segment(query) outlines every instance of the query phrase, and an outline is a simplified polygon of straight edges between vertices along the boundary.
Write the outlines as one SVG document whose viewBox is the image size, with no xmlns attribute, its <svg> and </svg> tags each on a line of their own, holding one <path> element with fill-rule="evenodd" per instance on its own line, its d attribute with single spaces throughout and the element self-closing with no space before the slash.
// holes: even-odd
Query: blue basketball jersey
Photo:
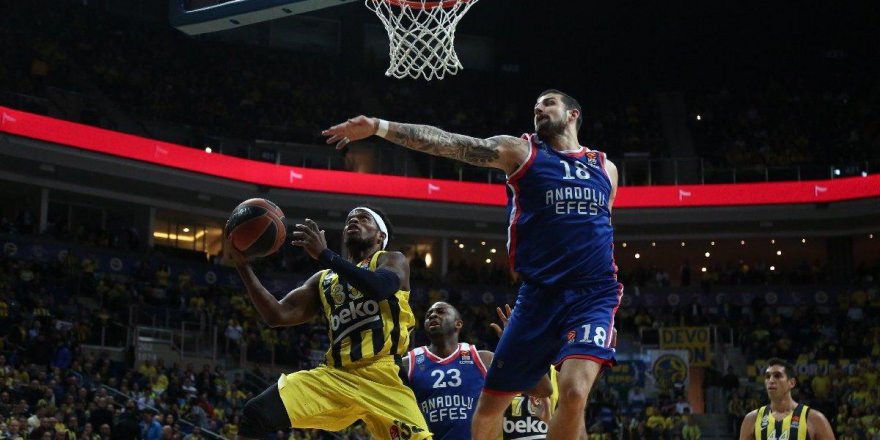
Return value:
<svg viewBox="0 0 880 440">
<path fill-rule="evenodd" d="M 466 343 L 460 343 L 456 351 L 444 359 L 439 358 L 424 347 L 415 348 L 408 353 L 405 360 L 409 365 L 409 382 L 435 440 L 447 439 L 451 440 L 470 439 L 472 416 L 485 379 L 486 368 L 479 356 L 476 348 Z"/>
<path fill-rule="evenodd" d="M 531 143 L 528 159 L 508 178 L 508 250 L 511 266 L 529 284 L 575 287 L 607 282 L 616 283 L 617 268 L 613 259 L 613 231 L 608 203 L 611 199 L 612 185 L 605 168 L 606 154 L 582 147 L 578 150 L 562 153 L 541 141 L 536 135 L 523 135 Z"/>
</svg>

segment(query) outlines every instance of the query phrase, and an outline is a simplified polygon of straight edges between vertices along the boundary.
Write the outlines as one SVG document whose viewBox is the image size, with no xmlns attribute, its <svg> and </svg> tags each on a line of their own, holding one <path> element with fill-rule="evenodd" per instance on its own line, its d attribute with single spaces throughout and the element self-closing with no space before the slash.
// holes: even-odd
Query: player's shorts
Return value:
<svg viewBox="0 0 880 440">
<path fill-rule="evenodd" d="M 364 421 L 374 439 L 425 439 L 431 436 L 413 393 L 398 376 L 399 368 L 391 356 L 355 368 L 345 369 L 332 368 L 322 365 L 316 368 L 281 376 L 278 381 L 279 392 L 291 422 L 291 428 L 314 428 L 329 431 L 340 431 L 360 419 Z"/>
<path fill-rule="evenodd" d="M 520 289 L 514 309 L 495 351 L 493 361 L 488 371 L 484 390 L 489 393 L 512 394 L 533 388 L 547 371 L 547 366 L 552 363 L 559 368 L 565 360 L 573 358 L 594 360 L 605 368 L 615 365 L 614 332 L 614 316 L 619 306 L 623 286 L 615 281 L 606 283 L 601 287 L 573 288 L 554 288 L 525 284 Z"/>
</svg>

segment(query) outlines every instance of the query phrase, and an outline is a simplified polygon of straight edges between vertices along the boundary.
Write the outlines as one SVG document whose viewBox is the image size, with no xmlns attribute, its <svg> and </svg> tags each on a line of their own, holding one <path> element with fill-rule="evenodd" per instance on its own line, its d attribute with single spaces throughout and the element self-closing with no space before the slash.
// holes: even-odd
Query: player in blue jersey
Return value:
<svg viewBox="0 0 880 440">
<path fill-rule="evenodd" d="M 614 316 L 619 305 L 623 287 L 617 280 L 617 268 L 613 258 L 613 235 L 611 212 L 617 187 L 617 169 L 603 153 L 580 146 L 577 136 L 583 118 L 579 102 L 559 90 L 547 90 L 539 95 L 533 110 L 535 133 L 520 137 L 498 136 L 482 139 L 447 132 L 431 126 L 399 123 L 359 116 L 325 130 L 327 142 L 341 149 L 350 142 L 376 135 L 407 148 L 480 166 L 497 168 L 506 172 L 508 191 L 508 251 L 511 266 L 522 281 L 513 314 L 495 352 L 475 414 L 472 433 L 475 440 L 495 440 L 500 432 L 503 413 L 515 395 L 534 386 L 545 374 L 547 363 L 554 363 L 558 369 L 559 400 L 556 415 L 549 424 L 548 439 L 576 439 L 585 431 L 584 412 L 591 389 L 602 369 L 614 365 Z"/>
<path fill-rule="evenodd" d="M 424 326 L 430 340 L 430 345 L 415 348 L 404 357 L 403 370 L 435 440 L 451 440 L 470 439 L 472 418 L 481 391 L 483 387 L 488 365 L 492 363 L 493 353 L 459 341 L 459 334 L 464 324 L 459 311 L 453 306 L 445 302 L 437 302 L 430 307 L 425 315 Z M 540 403 L 549 409 L 552 386 L 549 379 L 541 381 L 527 394 L 541 398 Z M 511 310 L 508 305 L 507 315 L 498 310 L 503 326 Z M 500 336 L 503 327 L 492 324 Z M 547 418 L 550 414 L 541 414 Z"/>
</svg>

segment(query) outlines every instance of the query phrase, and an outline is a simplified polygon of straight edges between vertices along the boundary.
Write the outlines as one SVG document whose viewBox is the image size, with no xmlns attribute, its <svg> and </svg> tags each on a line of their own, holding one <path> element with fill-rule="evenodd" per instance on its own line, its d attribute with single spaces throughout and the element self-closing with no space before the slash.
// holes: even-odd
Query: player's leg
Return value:
<svg viewBox="0 0 880 440">
<path fill-rule="evenodd" d="M 244 406 L 239 438 L 246 439 L 264 439 L 270 433 L 291 427 L 300 428 L 315 428 L 330 431 L 338 431 L 348 426 L 361 417 L 362 413 L 354 404 L 349 386 L 352 382 L 351 373 L 323 366 L 317 368 L 280 376 L 277 382 Z"/>
<path fill-rule="evenodd" d="M 602 369 L 602 365 L 592 360 L 572 358 L 567 360 L 563 363 L 558 375 L 559 397 L 556 411 L 550 423 L 547 438 L 549 440 L 576 439 L 584 437 L 586 432 L 584 415 L 589 395 L 593 385 Z"/>
<path fill-rule="evenodd" d="M 259 395 L 248 401 L 243 409 L 238 439 L 264 439 L 269 434 L 281 429 L 289 428 L 291 423 L 279 392 L 277 384 L 273 384 Z"/>
<path fill-rule="evenodd" d="M 477 440 L 494 440 L 500 438 L 502 433 L 502 425 L 504 412 L 518 392 L 504 393 L 495 393 L 484 389 L 481 393 L 475 410 L 473 415 L 472 426 L 472 439 Z"/>
<path fill-rule="evenodd" d="M 399 375 L 399 365 L 389 357 L 358 369 L 351 383 L 358 390 L 353 400 L 354 405 L 364 408 L 363 420 L 373 438 L 409 439 L 416 440 L 430 438 L 431 434 L 412 390 L 404 384 Z"/>
<path fill-rule="evenodd" d="M 476 440 L 496 440 L 501 433 L 504 411 L 517 394 L 533 388 L 546 373 L 551 362 L 559 351 L 558 322 L 555 318 L 556 308 L 554 295 L 544 295 L 534 287 L 523 286 L 518 296 L 517 302 L 496 348 L 472 421 L 472 438 Z"/>
<path fill-rule="evenodd" d="M 596 380 L 603 369 L 614 365 L 615 343 L 614 317 L 622 295 L 622 286 L 616 283 L 609 284 L 600 288 L 572 289 L 564 291 L 558 299 L 565 304 L 566 313 L 559 338 L 563 342 L 554 362 L 559 369 L 558 381 L 559 393 L 556 416 L 551 420 L 547 438 L 551 440 L 573 439 L 582 438 L 585 432 L 584 414 L 590 392 Z"/>
</svg>

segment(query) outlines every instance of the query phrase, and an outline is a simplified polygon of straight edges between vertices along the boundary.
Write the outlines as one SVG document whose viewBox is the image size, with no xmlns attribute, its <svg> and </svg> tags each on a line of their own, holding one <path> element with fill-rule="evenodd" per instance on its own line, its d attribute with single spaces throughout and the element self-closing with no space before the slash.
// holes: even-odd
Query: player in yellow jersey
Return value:
<svg viewBox="0 0 880 440">
<path fill-rule="evenodd" d="M 797 384 L 797 380 L 793 375 L 794 369 L 790 364 L 781 359 L 773 358 L 768 361 L 768 365 L 765 371 L 765 386 L 771 404 L 752 411 L 745 416 L 740 432 L 740 440 L 834 440 L 834 434 L 826 417 L 820 412 L 793 400 L 791 391 Z"/>
<path fill-rule="evenodd" d="M 276 383 L 245 404 L 238 438 L 258 439 L 283 428 L 314 428 L 338 432 L 361 418 L 375 439 L 425 439 L 431 436 L 412 391 L 403 383 L 400 373 L 401 358 L 406 352 L 415 320 L 409 304 L 409 264 L 402 253 L 384 251 L 390 237 L 390 225 L 380 210 L 362 206 L 351 210 L 346 219 L 342 238 L 349 258 L 343 258 L 327 248 L 324 232 L 315 222 L 308 219 L 295 227 L 292 244 L 301 247 L 313 258 L 329 269 L 319 271 L 279 301 L 259 281 L 245 257 L 233 250 L 235 266 L 245 284 L 250 298 L 262 318 L 272 327 L 297 325 L 310 321 L 322 312 L 329 324 L 328 336 L 331 344 L 326 356 L 326 363 L 314 369 L 281 376 Z"/>
</svg>

